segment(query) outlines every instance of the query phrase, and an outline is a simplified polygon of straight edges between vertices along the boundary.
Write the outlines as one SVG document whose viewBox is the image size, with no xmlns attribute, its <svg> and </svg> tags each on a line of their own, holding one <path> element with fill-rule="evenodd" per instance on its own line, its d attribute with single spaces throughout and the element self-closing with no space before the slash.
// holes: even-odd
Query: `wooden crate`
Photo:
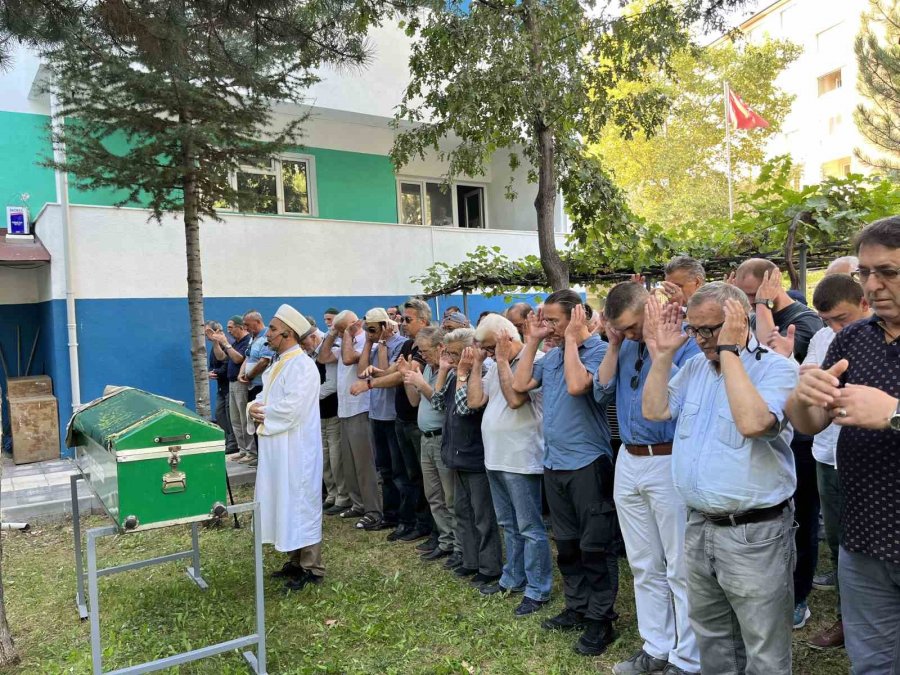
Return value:
<svg viewBox="0 0 900 675">
<path fill-rule="evenodd" d="M 25 397 L 9 398 L 10 418 L 13 446 L 13 458 L 15 465 L 46 460 L 59 459 L 60 447 L 57 402 L 55 397 L 46 395 Z"/>
<path fill-rule="evenodd" d="M 47 375 L 12 377 L 7 380 L 7 395 L 8 399 L 39 396 L 49 396 L 53 395 L 51 378 Z"/>
</svg>

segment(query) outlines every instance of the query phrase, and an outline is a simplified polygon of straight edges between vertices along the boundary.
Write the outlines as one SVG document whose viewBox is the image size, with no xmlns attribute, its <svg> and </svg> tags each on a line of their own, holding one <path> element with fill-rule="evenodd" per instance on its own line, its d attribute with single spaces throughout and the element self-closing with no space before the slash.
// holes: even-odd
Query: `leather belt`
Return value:
<svg viewBox="0 0 900 675">
<path fill-rule="evenodd" d="M 442 429 L 435 429 L 437 430 L 423 431 L 422 435 L 427 438 L 433 438 L 442 435 Z"/>
<path fill-rule="evenodd" d="M 625 444 L 626 450 L 631 454 L 637 456 L 664 456 L 672 454 L 672 442 L 667 443 L 663 443 L 644 445 L 637 445 Z"/>
<path fill-rule="evenodd" d="M 743 524 L 761 522 L 771 520 L 779 516 L 790 503 L 790 500 L 785 500 L 779 504 L 774 506 L 757 509 L 731 514 L 709 514 L 698 512 L 709 522 L 718 526 L 735 526 Z"/>
</svg>

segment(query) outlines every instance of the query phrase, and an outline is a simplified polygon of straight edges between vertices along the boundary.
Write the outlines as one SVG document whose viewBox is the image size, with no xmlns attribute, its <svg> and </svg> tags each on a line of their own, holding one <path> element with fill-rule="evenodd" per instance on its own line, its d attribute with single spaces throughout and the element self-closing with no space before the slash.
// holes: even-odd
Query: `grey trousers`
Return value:
<svg viewBox="0 0 900 675">
<path fill-rule="evenodd" d="M 340 439 L 342 472 L 349 497 L 354 509 L 366 513 L 370 513 L 380 518 L 382 514 L 382 507 L 374 455 L 370 433 L 368 413 L 364 412 L 348 418 L 340 418 Z"/>
<path fill-rule="evenodd" d="M 840 495 L 838 473 L 835 467 L 817 461 L 816 466 L 820 505 L 825 527 L 825 539 L 828 546 L 835 576 L 835 589 L 837 620 L 842 618 L 838 576 L 839 564 L 840 532 L 840 513 L 842 502 Z"/>
<path fill-rule="evenodd" d="M 793 507 L 785 507 L 781 516 L 769 521 L 733 526 L 721 526 L 710 523 L 696 511 L 689 511 L 685 540 L 689 609 L 689 617 L 697 638 L 702 672 L 721 675 L 787 675 L 791 673 L 792 616 L 794 604 L 793 571 L 796 556 L 793 526 Z"/>
<path fill-rule="evenodd" d="M 341 439 L 340 420 L 336 416 L 321 420 L 321 431 L 323 447 L 323 480 L 325 484 L 327 496 L 327 501 L 334 505 L 346 507 L 351 506 L 351 501 L 347 491 L 342 469 L 340 439 Z"/>
<path fill-rule="evenodd" d="M 893 675 L 900 672 L 900 565 L 882 560 L 841 547 L 839 572 L 842 598 L 846 650 L 851 662 L 853 675 Z"/>
<path fill-rule="evenodd" d="M 232 426 L 229 407 L 229 394 L 217 392 L 216 401 L 215 418 L 216 424 L 222 428 L 225 434 L 225 448 L 227 453 L 233 453 L 238 451 L 237 443 Z"/>
<path fill-rule="evenodd" d="M 470 569 L 476 569 L 484 575 L 500 577 L 502 570 L 502 548 L 487 472 L 476 472 L 456 471 L 456 483 L 454 500 L 457 527 L 456 532 L 462 548 L 463 566 Z"/>
<path fill-rule="evenodd" d="M 253 446 L 254 436 L 247 432 L 247 418 L 246 411 L 248 400 L 248 386 L 238 381 L 230 382 L 229 395 L 229 414 L 238 448 L 241 452 L 250 453 L 254 450 Z"/>
<path fill-rule="evenodd" d="M 454 550 L 461 553 L 461 549 L 456 537 L 456 521 L 454 508 L 455 492 L 455 471 L 446 467 L 441 458 L 441 436 L 427 437 L 423 435 L 421 439 L 421 450 L 420 459 L 425 495 L 439 535 L 438 542 L 440 548 L 445 551 Z"/>
</svg>

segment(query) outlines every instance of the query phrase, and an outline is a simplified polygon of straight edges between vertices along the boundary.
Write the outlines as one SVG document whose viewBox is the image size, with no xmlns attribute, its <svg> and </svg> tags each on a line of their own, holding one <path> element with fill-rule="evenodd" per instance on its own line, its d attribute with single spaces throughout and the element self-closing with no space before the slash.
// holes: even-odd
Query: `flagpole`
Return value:
<svg viewBox="0 0 900 675">
<path fill-rule="evenodd" d="M 729 86 L 727 81 L 723 81 L 724 93 L 725 132 L 726 148 L 727 175 L 728 195 L 729 220 L 733 222 L 733 189 L 732 178 L 731 155 L 730 133 L 729 114 Z"/>
</svg>

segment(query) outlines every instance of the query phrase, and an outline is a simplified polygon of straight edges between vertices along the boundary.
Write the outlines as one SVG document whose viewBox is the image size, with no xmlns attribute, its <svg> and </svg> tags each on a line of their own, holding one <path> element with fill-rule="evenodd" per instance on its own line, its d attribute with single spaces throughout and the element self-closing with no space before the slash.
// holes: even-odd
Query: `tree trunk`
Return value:
<svg viewBox="0 0 900 675">
<path fill-rule="evenodd" d="M 13 641 L 11 633 L 6 616 L 5 603 L 2 579 L 2 544 L 0 544 L 0 668 L 8 667 L 19 663 L 19 657 Z"/>
<path fill-rule="evenodd" d="M 555 291 L 569 288 L 569 270 L 558 254 L 555 243 L 554 220 L 554 213 L 557 194 L 557 185 L 554 158 L 555 151 L 552 131 L 541 123 L 538 129 L 539 164 L 538 171 L 538 192 L 534 202 L 537 218 L 538 239 L 541 263 L 551 288 Z"/>
<path fill-rule="evenodd" d="M 186 141 L 183 153 L 183 165 L 186 173 L 183 181 L 184 201 L 183 206 L 186 247 L 188 297 L 192 364 L 196 410 L 199 415 L 207 419 L 211 419 L 207 354 L 204 331 L 204 307 L 200 247 L 199 208 L 193 151 L 190 142 Z"/>
</svg>

